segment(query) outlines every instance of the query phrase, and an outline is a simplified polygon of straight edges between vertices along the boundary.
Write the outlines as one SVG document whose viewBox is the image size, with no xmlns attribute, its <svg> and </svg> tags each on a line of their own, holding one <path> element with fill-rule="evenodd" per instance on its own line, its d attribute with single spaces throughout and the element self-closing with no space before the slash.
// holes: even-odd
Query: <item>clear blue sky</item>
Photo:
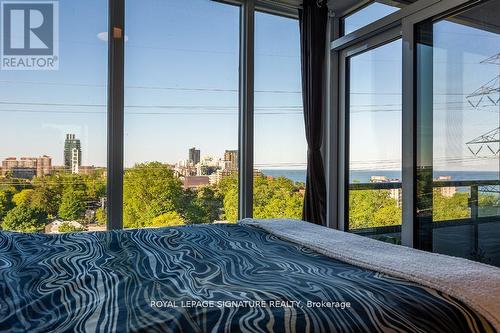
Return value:
<svg viewBox="0 0 500 333">
<path fill-rule="evenodd" d="M 434 170 L 439 171 L 457 170 L 462 171 L 499 171 L 499 157 L 494 157 L 485 146 L 479 158 L 475 158 L 467 148 L 465 143 L 483 134 L 500 126 L 500 105 L 494 105 L 484 98 L 477 109 L 470 106 L 466 97 L 487 82 L 499 75 L 500 64 L 485 64 L 480 62 L 500 52 L 500 35 L 449 21 L 441 21 L 434 24 L 433 83 L 434 104 L 433 111 L 433 140 Z M 401 170 L 402 114 L 401 108 L 402 72 L 401 39 L 390 43 L 351 58 L 350 79 L 350 132 L 350 164 L 352 169 L 367 170 Z M 386 6 L 378 4 L 366 12 L 360 11 L 347 21 L 351 31 L 363 22 L 373 21 L 372 16 L 381 17 L 392 12 Z M 498 93 L 490 96 L 494 100 L 499 98 Z M 493 149 L 498 148 L 498 144 L 493 144 Z"/>
<path fill-rule="evenodd" d="M 237 149 L 237 131 L 239 32 L 239 8 L 205 0 L 176 1 L 154 0 L 148 1 L 128 0 L 126 8 L 127 37 L 126 50 L 126 75 L 125 164 L 130 166 L 137 162 L 151 161 L 174 162 L 187 157 L 188 148 L 195 146 L 201 149 L 203 155 L 222 156 L 225 149 Z M 60 70 L 56 72 L 0 72 L 0 100 L 12 102 L 78 104 L 102 106 L 61 106 L 0 104 L 2 113 L 0 157 L 50 155 L 56 164 L 62 164 L 64 133 L 75 133 L 82 140 L 84 164 L 106 165 L 106 117 L 107 43 L 96 36 L 107 29 L 107 6 L 105 0 L 60 0 Z M 298 21 L 259 13 L 256 18 L 256 142 L 256 166 L 304 164 L 306 159 L 300 81 L 299 34 Z"/>
<path fill-rule="evenodd" d="M 400 9 L 396 7 L 380 3 L 374 2 L 366 6 L 350 15 L 345 18 L 344 23 L 344 33 L 347 34 L 356 30 L 364 26 L 390 14 Z"/>
<path fill-rule="evenodd" d="M 205 0 L 127 0 L 126 86 L 125 151 L 126 167 L 138 162 L 158 160 L 172 163 L 187 157 L 187 149 L 196 145 L 204 155 L 222 156 L 224 149 L 237 149 L 237 133 L 239 22 L 239 8 Z M 106 113 L 107 43 L 96 36 L 107 29 L 107 0 L 60 0 L 60 70 L 52 72 L 0 72 L 0 159 L 10 156 L 36 156 L 44 154 L 52 156 L 56 165 L 62 163 L 64 135 L 73 132 L 82 140 L 84 165 L 106 165 Z M 473 91 L 498 73 L 498 66 L 479 64 L 481 60 L 500 51 L 500 39 L 498 35 L 445 22 L 435 27 L 435 81 L 443 83 L 435 85 L 435 159 L 443 170 L 498 170 L 498 160 L 471 160 L 465 142 L 499 125 L 498 108 L 487 107 L 479 111 L 467 107 L 464 95 Z M 256 18 L 256 77 L 255 162 L 257 167 L 266 168 L 270 166 L 299 167 L 304 165 L 306 156 L 300 88 L 299 30 L 298 21 L 259 13 Z M 352 127 L 351 156 L 353 168 L 398 169 L 401 155 L 401 102 L 400 41 L 353 58 L 352 91 L 356 93 L 352 100 Z M 455 77 L 462 69 L 464 74 L 459 84 Z M 454 54 L 463 54 L 463 59 L 452 58 Z"/>
</svg>

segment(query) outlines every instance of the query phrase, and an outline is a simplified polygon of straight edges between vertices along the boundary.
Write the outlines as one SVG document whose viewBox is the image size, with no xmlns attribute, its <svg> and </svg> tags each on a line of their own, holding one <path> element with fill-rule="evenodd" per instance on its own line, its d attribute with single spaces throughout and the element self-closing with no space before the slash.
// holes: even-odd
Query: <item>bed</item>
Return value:
<svg viewBox="0 0 500 333">
<path fill-rule="evenodd" d="M 276 220 L 266 221 L 246 220 L 236 224 L 193 225 L 178 227 L 53 235 L 0 232 L 0 331 L 17 332 L 141 332 L 455 332 L 498 332 L 500 295 L 500 269 L 459 259 L 462 275 L 473 274 L 475 278 L 488 280 L 473 292 L 455 289 L 453 283 L 442 285 L 439 275 L 428 278 L 412 273 L 404 262 L 407 255 L 417 256 L 415 267 L 426 253 L 379 242 L 302 222 Z M 356 243 L 367 245 L 372 253 L 367 255 L 355 249 Z M 391 251 L 403 258 L 399 264 L 386 255 Z M 439 266 L 451 257 L 432 255 Z"/>
</svg>

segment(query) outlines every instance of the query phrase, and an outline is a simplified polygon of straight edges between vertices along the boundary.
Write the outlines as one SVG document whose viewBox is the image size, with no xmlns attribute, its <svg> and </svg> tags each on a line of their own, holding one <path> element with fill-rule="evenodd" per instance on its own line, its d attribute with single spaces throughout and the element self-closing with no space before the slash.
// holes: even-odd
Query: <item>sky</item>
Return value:
<svg viewBox="0 0 500 333">
<path fill-rule="evenodd" d="M 375 21 L 380 18 L 384 17 L 399 10 L 399 8 L 385 4 L 376 2 L 372 2 L 367 6 L 363 7 L 359 10 L 348 16 L 344 20 L 344 34 L 350 33 L 366 25 Z"/>
<path fill-rule="evenodd" d="M 238 116 L 239 8 L 206 0 L 126 0 L 125 93 L 125 164 L 127 168 L 139 162 L 156 161 L 172 163 L 187 158 L 189 147 L 199 147 L 202 156 L 209 155 L 221 158 L 225 149 L 237 149 Z M 84 165 L 105 166 L 106 159 L 107 43 L 97 36 L 107 30 L 107 0 L 60 0 L 60 65 L 58 71 L 0 71 L 0 159 L 11 157 L 50 155 L 55 165 L 62 164 L 65 133 L 75 133 L 82 143 Z M 499 66 L 479 64 L 481 60 L 500 51 L 500 37 L 491 33 L 449 22 L 435 23 L 434 82 L 452 82 L 448 85 L 435 85 L 434 146 L 436 167 L 449 170 L 498 170 L 498 160 L 473 160 L 464 143 L 494 128 L 499 120 L 498 108 L 486 107 L 478 110 L 468 107 L 464 95 L 475 90 L 498 73 Z M 300 48 L 298 21 L 258 12 L 256 16 L 255 79 L 255 167 L 260 168 L 305 168 L 306 147 L 302 109 L 300 74 Z M 351 168 L 356 169 L 400 169 L 401 147 L 401 41 L 394 42 L 351 58 Z M 379 7 L 355 15 L 348 23 L 352 30 L 362 22 L 392 12 L 393 8 Z"/>
<path fill-rule="evenodd" d="M 432 82 L 425 84 L 432 84 L 433 98 L 433 167 L 435 171 L 499 171 L 499 156 L 494 156 L 485 146 L 477 158 L 468 149 L 466 143 L 500 126 L 500 105 L 495 105 L 484 98 L 478 108 L 472 108 L 466 97 L 500 74 L 500 62 L 493 64 L 480 63 L 485 59 L 500 53 L 500 35 L 447 20 L 443 20 L 433 24 Z M 350 126 L 350 168 L 354 170 L 401 170 L 402 142 L 402 100 L 402 41 L 399 39 L 351 57 L 349 70 Z M 380 17 L 393 12 L 386 5 L 377 4 L 365 12 L 361 10 L 346 21 L 346 30 L 351 31 L 362 25 L 361 22 L 371 22 L 374 15 Z M 490 96 L 494 101 L 500 97 L 498 93 Z M 493 149 L 498 149 L 498 144 L 492 144 Z"/>
<path fill-rule="evenodd" d="M 222 157 L 225 149 L 237 149 L 238 114 L 239 8 L 206 0 L 175 1 L 171 0 L 128 0 L 126 4 L 125 95 L 125 164 L 128 168 L 138 162 L 157 161 L 173 163 L 186 158 L 190 147 L 201 148 L 201 154 Z M 0 125 L 0 159 L 10 156 L 35 156 L 46 154 L 52 157 L 55 165 L 62 164 L 64 138 L 66 133 L 73 133 L 82 140 L 83 165 L 106 165 L 106 110 L 107 44 L 97 36 L 107 28 L 107 2 L 103 0 L 60 0 L 60 71 L 0 72 L 0 110 L 3 119 Z M 256 134 L 255 161 L 256 167 L 280 166 L 305 168 L 306 146 L 303 124 L 300 73 L 300 49 L 298 20 L 257 13 L 256 18 L 255 101 L 256 109 L 255 128 Z M 5 104 L 6 102 L 35 104 Z M 64 104 L 59 106 L 45 104 Z"/>
</svg>

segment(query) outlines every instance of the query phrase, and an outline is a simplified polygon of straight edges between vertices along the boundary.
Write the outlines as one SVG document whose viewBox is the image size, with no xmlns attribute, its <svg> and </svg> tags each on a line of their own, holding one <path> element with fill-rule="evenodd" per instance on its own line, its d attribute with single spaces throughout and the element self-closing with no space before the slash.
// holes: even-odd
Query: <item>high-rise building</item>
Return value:
<svg viewBox="0 0 500 333">
<path fill-rule="evenodd" d="M 200 161 L 200 150 L 194 147 L 189 149 L 189 158 L 188 156 L 189 163 L 191 163 L 194 165 L 198 164 Z"/>
<path fill-rule="evenodd" d="M 238 169 L 238 150 L 226 150 L 224 154 L 225 169 L 228 170 L 233 171 L 237 171 Z"/>
<path fill-rule="evenodd" d="M 75 134 L 66 134 L 66 137 L 64 147 L 64 165 L 67 170 L 71 170 L 73 174 L 74 173 L 78 173 L 78 169 L 81 165 L 82 157 L 81 145 L 80 140 L 76 138 Z"/>
<path fill-rule="evenodd" d="M 77 148 L 73 148 L 71 152 L 71 172 L 74 174 L 78 174 L 79 172 L 79 168 L 81 164 L 80 156 L 80 152 Z"/>
</svg>

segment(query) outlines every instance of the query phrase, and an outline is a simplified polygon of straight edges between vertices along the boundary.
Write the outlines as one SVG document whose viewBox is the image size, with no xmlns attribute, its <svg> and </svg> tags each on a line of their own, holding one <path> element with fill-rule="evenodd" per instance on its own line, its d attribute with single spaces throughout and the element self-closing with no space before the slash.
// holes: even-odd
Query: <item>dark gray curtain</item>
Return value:
<svg viewBox="0 0 500 333">
<path fill-rule="evenodd" d="M 320 150 L 322 142 L 322 118 L 325 96 L 326 71 L 325 66 L 326 42 L 326 35 L 328 12 L 326 1 L 310 0 L 303 0 L 303 8 L 299 10 L 301 42 L 302 88 L 306 138 L 308 145 L 307 168 L 306 186 L 303 210 L 303 220 L 322 225 L 326 225 L 326 189 L 324 168 L 322 156 Z"/>
</svg>

